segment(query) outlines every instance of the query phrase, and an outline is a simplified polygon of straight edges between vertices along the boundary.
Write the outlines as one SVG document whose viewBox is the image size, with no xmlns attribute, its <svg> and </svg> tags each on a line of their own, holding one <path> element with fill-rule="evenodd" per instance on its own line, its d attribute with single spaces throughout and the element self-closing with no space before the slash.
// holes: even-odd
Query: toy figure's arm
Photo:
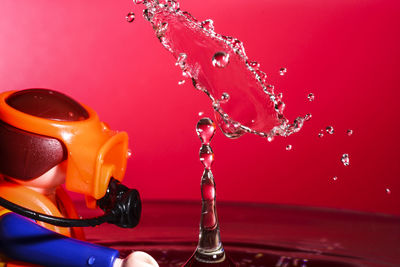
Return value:
<svg viewBox="0 0 400 267">
<path fill-rule="evenodd" d="M 63 236 L 38 225 L 32 221 L 22 216 L 12 213 L 8 213 L 0 217 L 0 252 L 12 259 L 27 262 L 44 266 L 77 266 L 108 267 L 112 267 L 120 252 L 116 250 L 92 244 Z"/>
</svg>

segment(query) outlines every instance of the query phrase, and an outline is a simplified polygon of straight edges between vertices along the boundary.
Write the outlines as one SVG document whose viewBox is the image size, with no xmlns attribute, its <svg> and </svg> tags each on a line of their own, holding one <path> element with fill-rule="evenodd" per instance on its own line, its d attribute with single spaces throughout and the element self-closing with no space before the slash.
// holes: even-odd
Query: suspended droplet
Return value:
<svg viewBox="0 0 400 267">
<path fill-rule="evenodd" d="M 201 22 L 201 27 L 206 30 L 211 32 L 215 31 L 214 30 L 213 20 L 209 19 L 206 20 Z"/>
<path fill-rule="evenodd" d="M 341 160 L 344 166 L 348 166 L 349 164 L 349 155 L 347 154 L 343 154 Z"/>
<path fill-rule="evenodd" d="M 129 12 L 126 16 L 126 18 L 127 22 L 131 23 L 132 22 L 135 20 L 135 16 L 134 12 Z"/>
<path fill-rule="evenodd" d="M 288 151 L 292 150 L 292 144 L 291 146 L 290 144 L 286 146 L 286 150 Z"/>
<path fill-rule="evenodd" d="M 282 76 L 286 74 L 287 70 L 286 68 L 282 68 L 279 70 L 279 74 Z"/>
<path fill-rule="evenodd" d="M 313 93 L 309 93 L 307 97 L 310 102 L 314 101 L 315 97 Z"/>
<path fill-rule="evenodd" d="M 327 133 L 332 135 L 333 133 L 334 135 L 334 128 L 331 126 L 327 126 L 325 130 L 326 130 Z"/>
<path fill-rule="evenodd" d="M 126 156 L 126 158 L 130 158 L 132 155 L 132 153 L 130 149 L 128 149 Z"/>
<path fill-rule="evenodd" d="M 204 114 L 203 110 L 202 112 L 201 110 L 199 113 L 198 111 L 198 116 L 203 116 Z"/>
<path fill-rule="evenodd" d="M 185 53 L 180 53 L 175 64 L 175 65 L 180 67 L 183 71 L 185 69 L 187 56 Z"/>
<path fill-rule="evenodd" d="M 318 135 L 319 139 L 320 138 L 324 137 L 324 133 L 321 131 Z"/>
<path fill-rule="evenodd" d="M 199 120 L 196 127 L 196 131 L 203 145 L 204 144 L 209 144 L 212 138 L 215 133 L 216 127 L 215 123 L 210 119 L 208 118 L 203 118 Z"/>
<path fill-rule="evenodd" d="M 180 80 L 179 82 L 178 80 L 178 85 L 181 85 L 185 83 L 185 80 Z"/>
<path fill-rule="evenodd" d="M 226 92 L 222 93 L 222 94 L 220 102 L 225 103 L 229 101 L 230 97 L 231 96 L 227 93 Z"/>
<path fill-rule="evenodd" d="M 211 169 L 211 166 L 214 160 L 214 154 L 210 146 L 210 145 L 207 144 L 207 145 L 203 143 L 203 144 L 200 149 L 199 156 L 200 156 L 200 160 L 206 169 L 209 170 Z"/>
<path fill-rule="evenodd" d="M 390 195 L 391 194 L 391 190 L 388 188 L 385 189 L 386 193 L 386 194 Z"/>
<path fill-rule="evenodd" d="M 335 181 L 338 179 L 337 175 L 336 177 L 335 175 L 332 179 Z"/>
<path fill-rule="evenodd" d="M 215 53 L 212 59 L 212 63 L 214 67 L 222 68 L 226 67 L 229 62 L 229 54 L 228 54 L 224 52 L 218 52 L 216 53 Z"/>
<path fill-rule="evenodd" d="M 143 0 L 134 0 L 132 1 L 136 4 L 141 4 L 145 1 Z"/>
<path fill-rule="evenodd" d="M 305 115 L 304 119 L 305 121 L 309 121 L 312 117 L 312 114 L 309 113 Z"/>
<path fill-rule="evenodd" d="M 347 131 L 347 135 L 350 136 L 353 134 L 353 130 L 349 129 Z"/>
</svg>

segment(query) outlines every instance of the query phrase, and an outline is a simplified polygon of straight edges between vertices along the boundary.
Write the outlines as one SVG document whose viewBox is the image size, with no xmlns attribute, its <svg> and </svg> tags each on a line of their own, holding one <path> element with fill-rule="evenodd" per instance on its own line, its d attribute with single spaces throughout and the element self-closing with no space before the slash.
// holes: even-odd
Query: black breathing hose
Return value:
<svg viewBox="0 0 400 267">
<path fill-rule="evenodd" d="M 16 213 L 24 216 L 31 219 L 40 221 L 51 224 L 56 226 L 67 227 L 81 227 L 96 226 L 106 222 L 112 221 L 115 216 L 114 212 L 112 211 L 100 216 L 91 218 L 79 219 L 71 219 L 59 217 L 52 216 L 41 213 L 28 209 L 16 204 L 9 201 L 1 197 L 0 198 L 0 205 L 9 210 Z"/>
<path fill-rule="evenodd" d="M 135 189 L 130 189 L 119 182 L 119 181 L 111 177 L 105 196 L 97 201 L 97 205 L 105 212 L 105 214 L 97 217 L 81 219 L 72 219 L 53 216 L 37 212 L 31 210 L 0 197 L 0 205 L 9 210 L 16 213 L 31 219 L 51 224 L 56 226 L 67 227 L 81 227 L 96 226 L 106 222 L 112 224 L 125 228 L 133 228 L 138 224 L 141 216 L 141 211 L 142 207 L 139 192 Z"/>
</svg>

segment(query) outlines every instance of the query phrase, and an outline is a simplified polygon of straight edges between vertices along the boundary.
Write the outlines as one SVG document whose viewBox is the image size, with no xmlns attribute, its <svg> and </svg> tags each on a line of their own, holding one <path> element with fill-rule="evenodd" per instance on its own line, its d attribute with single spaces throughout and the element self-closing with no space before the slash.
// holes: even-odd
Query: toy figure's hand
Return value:
<svg viewBox="0 0 400 267">
<path fill-rule="evenodd" d="M 124 259 L 116 259 L 114 263 L 113 267 L 157 267 L 159 266 L 155 259 L 145 252 L 136 251 L 132 253 L 129 256 Z"/>
</svg>

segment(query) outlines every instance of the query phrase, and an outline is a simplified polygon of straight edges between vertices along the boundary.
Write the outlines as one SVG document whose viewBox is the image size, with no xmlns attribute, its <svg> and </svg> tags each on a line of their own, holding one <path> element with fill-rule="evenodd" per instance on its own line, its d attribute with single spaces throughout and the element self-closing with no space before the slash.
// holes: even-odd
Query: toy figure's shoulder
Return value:
<svg viewBox="0 0 400 267">
<path fill-rule="evenodd" d="M 12 212 L 8 210 L 1 207 L 0 208 L 0 218 L 1 220 L 2 216 L 6 214 Z"/>
</svg>

